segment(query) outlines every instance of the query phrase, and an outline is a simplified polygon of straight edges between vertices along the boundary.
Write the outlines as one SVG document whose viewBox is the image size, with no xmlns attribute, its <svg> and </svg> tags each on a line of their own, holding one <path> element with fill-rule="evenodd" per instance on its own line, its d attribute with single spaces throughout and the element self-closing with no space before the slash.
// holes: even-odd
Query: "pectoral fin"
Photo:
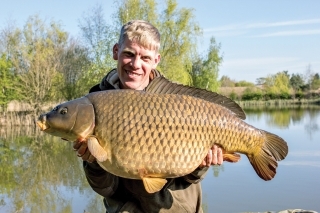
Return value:
<svg viewBox="0 0 320 213">
<path fill-rule="evenodd" d="M 138 170 L 138 171 L 143 182 L 145 188 L 148 193 L 154 193 L 161 190 L 163 187 L 167 182 L 167 180 L 163 178 L 161 178 L 161 175 L 153 174 L 148 174 L 147 170 L 143 168 L 142 168 Z"/>
<path fill-rule="evenodd" d="M 108 157 L 107 153 L 99 143 L 97 139 L 98 138 L 93 137 L 89 137 L 87 140 L 88 148 L 91 154 L 92 155 L 98 160 L 96 161 L 102 162 L 106 161 Z"/>
<path fill-rule="evenodd" d="M 167 182 L 167 180 L 162 178 L 143 177 L 142 180 L 145 188 L 148 193 L 154 193 L 161 190 L 163 187 Z"/>
<path fill-rule="evenodd" d="M 238 162 L 241 158 L 242 157 L 238 154 L 234 153 L 224 153 L 223 156 L 223 160 L 229 162 L 233 163 Z"/>
</svg>

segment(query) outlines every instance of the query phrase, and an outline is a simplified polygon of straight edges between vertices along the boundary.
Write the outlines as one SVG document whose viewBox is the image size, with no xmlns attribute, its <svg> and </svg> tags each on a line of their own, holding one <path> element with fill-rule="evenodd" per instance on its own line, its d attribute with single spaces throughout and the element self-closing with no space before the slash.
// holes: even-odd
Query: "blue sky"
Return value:
<svg viewBox="0 0 320 213">
<path fill-rule="evenodd" d="M 286 70 L 291 74 L 296 73 L 304 74 L 310 64 L 313 73 L 320 73 L 320 0 L 215 0 L 178 0 L 179 7 L 194 8 L 195 19 L 203 30 L 203 36 L 199 42 L 199 52 L 206 52 L 210 37 L 214 36 L 217 42 L 221 44 L 221 50 L 224 60 L 220 69 L 220 76 L 226 75 L 235 80 L 245 80 L 253 82 L 258 78 Z M 78 22 L 84 12 L 98 4 L 102 5 L 108 21 L 114 11 L 113 0 L 17 0 L 12 0 L 1 3 L 0 24 L 1 29 L 8 20 L 15 20 L 18 26 L 22 26 L 30 15 L 39 14 L 41 18 L 52 19 L 60 22 L 65 30 L 75 36 L 79 35 Z"/>
</svg>

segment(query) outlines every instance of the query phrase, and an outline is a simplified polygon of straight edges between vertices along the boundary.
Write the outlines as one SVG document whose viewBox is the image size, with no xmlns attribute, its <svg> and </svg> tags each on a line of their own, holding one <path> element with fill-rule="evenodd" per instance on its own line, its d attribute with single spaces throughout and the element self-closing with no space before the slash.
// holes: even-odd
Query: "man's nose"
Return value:
<svg viewBox="0 0 320 213">
<path fill-rule="evenodd" d="M 138 57 L 134 57 L 133 56 L 132 61 L 131 63 L 133 68 L 136 69 L 142 68 L 141 67 L 141 59 Z"/>
</svg>

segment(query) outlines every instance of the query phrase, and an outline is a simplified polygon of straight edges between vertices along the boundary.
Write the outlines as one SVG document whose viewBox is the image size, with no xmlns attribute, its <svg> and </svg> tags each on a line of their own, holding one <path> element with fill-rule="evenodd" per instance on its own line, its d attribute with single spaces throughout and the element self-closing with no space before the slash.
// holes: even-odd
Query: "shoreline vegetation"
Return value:
<svg viewBox="0 0 320 213">
<path fill-rule="evenodd" d="M 34 111 L 24 103 L 13 101 L 8 106 L 5 110 L 0 107 L 0 126 L 4 126 L 8 127 L 13 126 L 35 126 L 37 118 L 40 115 Z M 282 100 L 284 99 L 266 100 L 253 100 L 239 101 L 235 100 L 244 110 L 249 109 L 247 110 L 256 109 L 279 109 L 286 108 L 290 109 L 295 108 L 304 108 L 320 109 L 320 98 L 314 98 L 312 99 L 290 99 Z M 42 113 L 48 111 L 58 104 L 56 103 L 48 103 L 40 108 Z"/>
<path fill-rule="evenodd" d="M 237 102 L 242 108 L 246 109 L 247 108 L 257 107 L 259 108 L 264 107 L 289 108 L 294 108 L 313 107 L 317 107 L 317 105 L 320 109 L 320 98 L 315 98 L 317 99 L 293 99 L 285 100 L 281 99 L 269 100 L 256 100 L 238 101 L 234 101 Z"/>
</svg>

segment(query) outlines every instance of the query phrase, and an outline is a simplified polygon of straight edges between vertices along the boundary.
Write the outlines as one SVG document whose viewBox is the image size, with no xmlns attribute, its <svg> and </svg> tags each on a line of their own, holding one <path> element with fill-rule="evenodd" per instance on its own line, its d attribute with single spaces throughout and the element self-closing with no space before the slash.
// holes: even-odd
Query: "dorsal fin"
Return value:
<svg viewBox="0 0 320 213">
<path fill-rule="evenodd" d="M 232 111 L 238 117 L 244 120 L 246 116 L 244 112 L 240 106 L 235 102 L 229 98 L 220 94 L 203 89 L 187 86 L 180 84 L 174 83 L 170 81 L 163 77 L 158 77 L 151 81 L 151 82 L 146 89 L 146 92 L 154 93 L 159 94 L 175 94 L 192 96 L 198 98 L 217 104 L 218 104 Z"/>
</svg>

